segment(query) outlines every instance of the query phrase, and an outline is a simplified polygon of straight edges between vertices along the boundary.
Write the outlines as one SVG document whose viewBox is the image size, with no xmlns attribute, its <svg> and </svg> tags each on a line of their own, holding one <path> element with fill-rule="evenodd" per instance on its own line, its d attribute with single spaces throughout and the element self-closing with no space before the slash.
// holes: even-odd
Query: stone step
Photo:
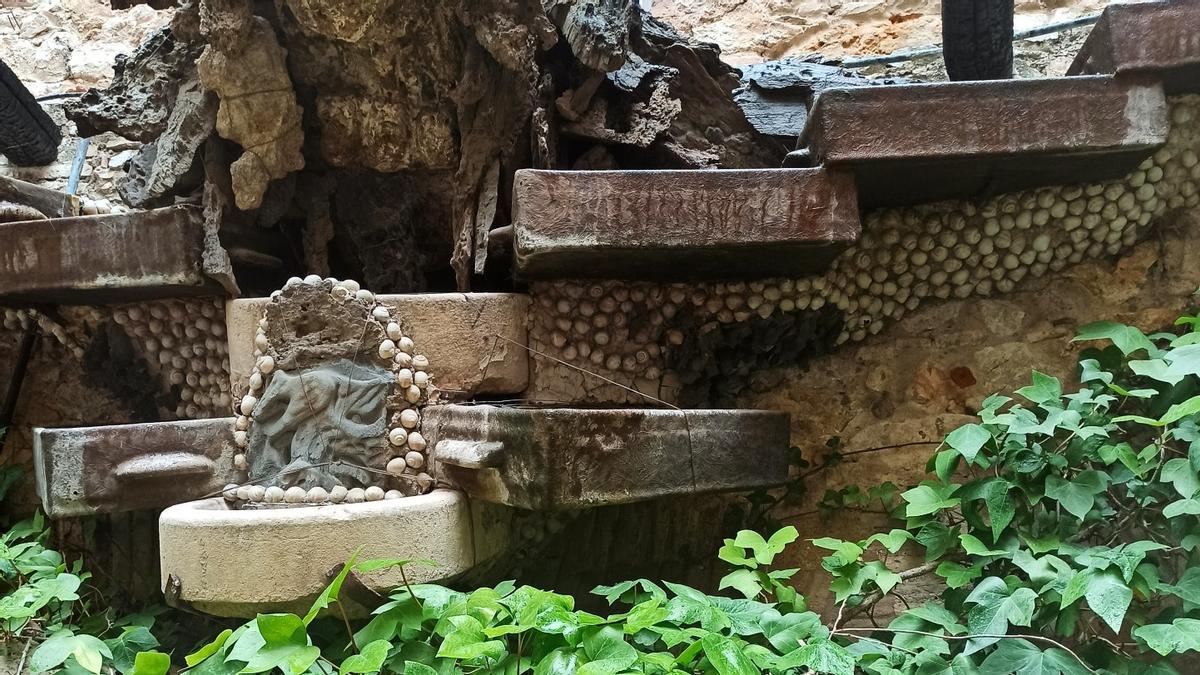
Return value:
<svg viewBox="0 0 1200 675">
<path fill-rule="evenodd" d="M 1161 80 L 1168 95 L 1200 93 L 1200 3 L 1195 0 L 1169 0 L 1157 2 L 1119 3 L 1108 5 L 1068 71 L 1069 75 L 1113 74 L 1119 77 L 1149 76 Z"/>
<path fill-rule="evenodd" d="M 165 507 L 218 492 L 233 479 L 233 418 L 210 419 L 72 428 L 34 428 L 33 435 L 35 475 L 39 494 L 46 512 L 52 519 Z"/>
<path fill-rule="evenodd" d="M 1165 142 L 1169 126 L 1167 105 L 1162 87 L 1154 82 L 1118 81 L 1110 77 L 1072 77 L 1052 79 L 939 83 L 829 89 L 818 95 L 801 140 L 816 164 L 854 172 L 862 207 L 924 203 L 952 198 L 969 200 L 1032 187 L 1100 181 L 1124 176 Z"/>
<path fill-rule="evenodd" d="M 375 298 L 406 326 L 406 334 L 413 339 L 430 361 L 430 372 L 437 387 L 451 398 L 467 398 L 479 394 L 519 394 L 527 388 L 529 376 L 528 352 L 523 348 L 527 341 L 526 321 L 529 305 L 528 296 L 519 294 L 482 293 L 380 295 Z M 226 324 L 229 342 L 230 371 L 235 393 L 244 392 L 255 362 L 254 345 L 258 324 L 269 298 L 235 299 L 227 304 Z"/>
<path fill-rule="evenodd" d="M 425 408 L 424 427 L 430 434 L 436 476 L 478 499 L 532 510 L 558 510 L 626 503 L 662 497 L 776 486 L 786 481 L 789 440 L 789 415 L 781 412 L 739 410 L 588 409 L 446 405 Z"/>
<path fill-rule="evenodd" d="M 592 171 L 521 170 L 516 173 L 513 198 L 516 273 L 523 278 L 614 278 L 674 280 L 714 280 L 816 273 L 859 236 L 860 227 L 854 182 L 849 174 L 819 169 Z"/>
<path fill-rule="evenodd" d="M 0 224 L 0 303 L 99 304 L 184 296 L 226 294 L 236 291 L 225 253 L 211 236 L 207 238 L 200 209 L 192 207 L 172 207 L 148 211 L 106 215 L 61 218 Z"/>
<path fill-rule="evenodd" d="M 181 504 L 165 510 L 158 521 L 162 584 L 168 603 L 220 616 L 251 617 L 264 612 L 296 612 L 303 615 L 334 574 L 358 551 L 358 561 L 382 559 L 430 560 L 437 566 L 412 563 L 402 570 L 395 566 L 355 577 L 368 592 L 385 593 L 406 583 L 425 583 L 454 577 L 499 553 L 507 546 L 513 515 L 511 509 L 469 500 L 461 491 L 437 490 L 425 495 L 363 503 L 255 510 L 232 510 L 221 497 Z M 373 603 L 356 601 L 356 594 L 348 587 L 340 603 L 350 617 L 368 616 Z"/>
</svg>

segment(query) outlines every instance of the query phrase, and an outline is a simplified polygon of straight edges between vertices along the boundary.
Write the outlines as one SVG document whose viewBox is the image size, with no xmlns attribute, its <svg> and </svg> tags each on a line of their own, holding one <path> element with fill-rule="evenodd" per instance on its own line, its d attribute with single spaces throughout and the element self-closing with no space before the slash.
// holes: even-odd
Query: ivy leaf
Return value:
<svg viewBox="0 0 1200 675">
<path fill-rule="evenodd" d="M 873 535 L 867 539 L 862 548 L 867 548 L 873 543 L 877 542 L 883 545 L 886 550 L 890 553 L 897 553 L 905 543 L 913 538 L 912 534 L 906 530 L 898 529 L 893 529 L 887 533 L 878 533 Z"/>
<path fill-rule="evenodd" d="M 907 504 L 905 515 L 910 518 L 933 514 L 943 510 L 953 508 L 959 505 L 960 499 L 951 497 L 957 486 L 935 486 L 926 482 L 901 494 L 901 496 Z"/>
<path fill-rule="evenodd" d="M 968 462 L 973 462 L 980 451 L 986 443 L 992 439 L 991 433 L 986 430 L 981 424 L 967 424 L 959 427 L 946 436 L 945 443 L 955 450 Z"/>
<path fill-rule="evenodd" d="M 155 651 L 139 652 L 134 659 L 131 675 L 166 675 L 169 671 L 171 664 L 170 656 L 164 653 Z"/>
<path fill-rule="evenodd" d="M 186 656 L 185 661 L 186 664 L 190 669 L 219 651 L 234 632 L 230 629 L 225 629 L 211 642 L 206 645 L 195 652 Z"/>
<path fill-rule="evenodd" d="M 1022 626 L 1029 626 L 1032 620 L 1037 593 L 1029 588 L 1022 587 L 1010 592 L 1004 581 L 997 577 L 988 577 L 979 582 L 966 599 L 965 603 L 974 605 L 969 611 L 967 616 L 969 633 L 980 635 L 1002 635 L 1006 633 L 1010 624 Z M 971 654 L 996 642 L 1000 638 L 972 638 L 963 653 Z"/>
<path fill-rule="evenodd" d="M 90 672 L 99 673 L 105 657 L 112 658 L 112 653 L 108 646 L 96 637 L 88 635 L 75 635 L 69 631 L 62 631 L 52 636 L 40 645 L 30 656 L 29 667 L 31 672 L 39 673 L 52 671 L 62 665 L 69 657 L 74 656 L 78 664 Z"/>
<path fill-rule="evenodd" d="M 1032 384 L 1018 389 L 1016 393 L 1035 403 L 1041 405 L 1052 401 L 1057 402 L 1062 396 L 1062 387 L 1058 379 L 1035 370 L 1032 373 Z"/>
<path fill-rule="evenodd" d="M 503 656 L 506 651 L 505 642 L 498 640 L 487 640 L 482 623 L 477 619 L 468 615 L 448 616 L 446 620 L 451 626 L 437 653 L 439 658 L 463 659 L 468 661 L 485 657 L 497 660 Z"/>
<path fill-rule="evenodd" d="M 971 555 L 980 556 L 995 556 L 1008 554 L 1006 550 L 1001 550 L 989 549 L 981 540 L 974 536 L 969 534 L 964 533 L 959 535 L 960 542 L 965 552 Z"/>
<path fill-rule="evenodd" d="M 346 675 L 346 673 L 372 673 L 380 670 L 392 646 L 390 642 L 383 640 L 376 640 L 364 646 L 358 654 L 351 655 L 344 660 L 339 671 L 340 675 Z"/>
<path fill-rule="evenodd" d="M 1043 651 L 1025 639 L 1005 639 L 981 664 L 982 672 L 991 675 L 1088 675 L 1089 671 L 1074 656 L 1062 649 L 1053 648 Z"/>
<path fill-rule="evenodd" d="M 578 668 L 578 675 L 613 675 L 623 671 L 637 661 L 637 652 L 633 646 L 625 642 L 623 630 L 612 626 L 605 626 L 590 630 L 583 638 L 583 649 L 588 661 Z"/>
<path fill-rule="evenodd" d="M 1151 649 L 1164 656 L 1177 652 L 1200 651 L 1200 620 L 1187 618 L 1176 619 L 1170 624 L 1154 624 L 1142 626 L 1134 629 L 1132 633 L 1135 637 L 1141 640 Z"/>
<path fill-rule="evenodd" d="M 762 586 L 757 576 L 753 570 L 745 569 L 738 569 L 724 576 L 719 583 L 718 590 L 722 590 L 726 588 L 733 588 L 743 594 L 744 598 L 751 599 L 757 597 L 763 590 Z"/>
<path fill-rule="evenodd" d="M 981 569 L 980 565 L 974 565 L 967 567 L 958 563 L 948 561 L 940 564 L 935 571 L 936 574 L 946 579 L 947 586 L 952 589 L 956 589 L 968 585 L 981 575 Z"/>
<path fill-rule="evenodd" d="M 141 652 L 149 652 L 158 646 L 159 642 L 145 626 L 129 626 L 124 629 L 119 637 L 105 641 L 112 653 L 112 662 L 117 671 L 123 674 L 128 673 L 134 669 L 137 654 Z"/>
<path fill-rule="evenodd" d="M 1157 352 L 1155 345 L 1139 329 L 1111 321 L 1094 322 L 1080 327 L 1079 333 L 1071 342 L 1099 340 L 1109 340 L 1126 356 L 1143 349 L 1151 356 Z"/>
<path fill-rule="evenodd" d="M 806 667 L 812 672 L 827 675 L 854 675 L 855 665 L 855 657 L 843 647 L 827 638 L 819 638 L 811 641 L 804 646 L 782 657 L 776 664 L 776 670 L 781 671 L 802 667 Z"/>
<path fill-rule="evenodd" d="M 1169 591 L 1185 601 L 1194 605 L 1200 605 L 1200 567 L 1189 567 L 1180 578 L 1178 582 L 1174 585 L 1164 585 L 1163 589 Z"/>
<path fill-rule="evenodd" d="M 361 549 L 354 552 L 343 566 L 338 575 L 322 590 L 313 603 L 303 620 L 304 625 L 309 625 L 321 611 L 331 605 L 339 595 L 341 587 L 352 568 Z"/>
<path fill-rule="evenodd" d="M 813 612 L 808 611 L 781 615 L 775 610 L 767 610 L 760 621 L 763 634 L 767 639 L 781 654 L 785 654 L 801 646 L 801 642 L 815 635 L 823 638 L 828 636 L 828 631 L 821 622 L 820 616 Z"/>
<path fill-rule="evenodd" d="M 915 536 L 915 540 L 926 549 L 926 561 L 929 562 L 937 559 L 957 543 L 957 531 L 951 529 L 941 522 L 935 521 L 922 526 Z"/>
<path fill-rule="evenodd" d="M 438 675 L 438 671 L 431 667 L 422 663 L 411 661 L 405 661 L 403 665 L 404 665 L 403 675 Z"/>
<path fill-rule="evenodd" d="M 733 640 L 717 633 L 710 633 L 700 640 L 705 656 L 720 675 L 758 675 L 760 671 L 745 652 L 742 646 Z"/>
<path fill-rule="evenodd" d="M 795 527 L 787 526 L 775 532 L 767 541 L 759 533 L 749 530 L 740 530 L 732 543 L 737 546 L 753 551 L 754 558 L 759 564 L 767 565 L 771 563 L 776 555 L 784 550 L 786 546 L 799 538 L 799 534 Z"/>
<path fill-rule="evenodd" d="M 1102 573 L 1093 575 L 1085 592 L 1085 597 L 1091 610 L 1103 619 L 1108 626 L 1115 632 L 1119 633 L 1125 615 L 1132 599 L 1132 591 L 1125 583 L 1116 570 L 1109 570 Z"/>
<path fill-rule="evenodd" d="M 1200 500 L 1194 499 L 1185 499 L 1173 502 L 1162 509 L 1162 515 L 1168 519 L 1177 517 L 1183 515 L 1200 515 Z"/>
<path fill-rule="evenodd" d="M 1110 478 L 1105 474 L 1096 470 L 1087 470 L 1080 473 L 1069 482 L 1057 476 L 1051 476 L 1046 479 L 1046 495 L 1057 502 L 1066 510 L 1077 518 L 1083 520 L 1093 507 L 1095 500 L 1095 495 L 1105 490 Z"/>
<path fill-rule="evenodd" d="M 575 651 L 559 648 L 552 651 L 539 661 L 534 670 L 534 675 L 576 675 L 579 658 Z"/>
</svg>

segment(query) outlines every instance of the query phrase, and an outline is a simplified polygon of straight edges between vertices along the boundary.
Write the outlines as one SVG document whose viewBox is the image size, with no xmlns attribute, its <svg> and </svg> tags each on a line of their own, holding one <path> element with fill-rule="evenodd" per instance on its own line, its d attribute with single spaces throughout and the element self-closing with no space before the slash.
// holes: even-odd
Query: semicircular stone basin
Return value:
<svg viewBox="0 0 1200 675">
<path fill-rule="evenodd" d="M 505 546 L 508 530 L 508 508 L 471 501 L 461 491 L 438 489 L 424 495 L 370 502 L 238 510 L 219 497 L 178 504 L 162 512 L 159 523 L 161 572 L 165 594 L 172 603 L 219 616 L 252 617 L 257 613 L 289 611 L 303 614 L 332 577 L 357 550 L 359 561 L 382 559 L 435 560 L 437 567 L 414 564 L 404 568 L 409 584 L 448 579 L 489 558 Z M 399 567 L 394 567 L 361 575 L 343 589 L 342 604 L 351 616 L 365 616 L 373 600 L 372 592 L 382 593 L 404 584 Z"/>
</svg>

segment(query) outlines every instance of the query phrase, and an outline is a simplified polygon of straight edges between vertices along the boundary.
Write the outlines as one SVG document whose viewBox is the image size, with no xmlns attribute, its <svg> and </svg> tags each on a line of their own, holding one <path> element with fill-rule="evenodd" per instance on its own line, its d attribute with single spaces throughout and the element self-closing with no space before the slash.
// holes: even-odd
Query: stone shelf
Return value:
<svg viewBox="0 0 1200 675">
<path fill-rule="evenodd" d="M 213 237 L 206 237 L 200 209 L 192 207 L 171 207 L 157 210 L 120 214 L 61 218 L 0 224 L 0 302 L 67 304 L 93 304 L 198 295 L 222 295 L 235 290 L 225 254 Z"/>
<path fill-rule="evenodd" d="M 526 509 L 555 510 L 624 503 L 667 496 L 759 488 L 782 484 L 787 479 L 788 415 L 782 412 L 731 410 L 586 409 L 446 405 L 425 408 L 425 424 L 433 441 L 436 476 L 483 500 Z"/>
<path fill-rule="evenodd" d="M 591 171 L 520 170 L 516 175 L 513 198 L 515 266 L 518 276 L 525 278 L 612 278 L 672 280 L 713 280 L 818 273 L 844 248 L 858 239 L 860 226 L 854 182 L 849 174 L 818 169 Z"/>
<path fill-rule="evenodd" d="M 1200 93 L 1200 4 L 1194 0 L 1176 0 L 1163 2 L 1123 3 L 1111 4 L 1106 8 L 1068 71 L 1068 75 L 1114 74 L 1120 77 L 1148 76 L 1161 80 L 1168 94 Z"/>
<path fill-rule="evenodd" d="M 57 429 L 37 428 L 33 429 L 34 461 L 38 490 L 45 510 L 51 518 L 74 517 L 113 512 L 161 508 L 217 492 L 233 479 L 232 460 L 235 451 L 232 418 L 210 419 Z"/>
<path fill-rule="evenodd" d="M 520 294 L 482 293 L 447 293 L 441 294 L 382 295 L 376 298 L 407 326 L 409 335 L 421 348 L 435 366 L 432 375 L 437 386 L 448 394 L 467 397 L 477 394 L 517 394 L 527 389 L 529 375 L 528 352 L 521 346 L 526 344 L 526 318 L 529 306 L 529 296 Z M 236 393 L 244 390 L 255 360 L 253 346 L 259 320 L 269 298 L 236 299 L 228 303 L 226 321 L 228 333 L 231 375 Z M 496 340 L 497 333 L 510 341 Z"/>
<path fill-rule="evenodd" d="M 1165 142 L 1169 126 L 1167 105 L 1162 87 L 1156 82 L 1117 81 L 1110 77 L 1071 77 L 1054 79 L 940 83 L 827 89 L 818 96 L 801 139 L 815 164 L 854 172 L 863 208 L 920 203 L 949 199 L 971 199 L 1032 187 L 1099 181 L 1124 176 Z"/>
<path fill-rule="evenodd" d="M 335 572 L 358 550 L 360 561 L 384 558 L 435 561 L 436 567 L 413 564 L 403 570 L 410 584 L 449 579 L 501 552 L 507 543 L 512 513 L 503 507 L 469 501 L 462 492 L 438 489 L 428 494 L 400 499 L 285 509 L 231 510 L 221 497 L 179 504 L 164 511 L 158 521 L 162 582 L 168 602 L 219 616 L 252 617 L 261 612 L 304 612 Z M 363 575 L 357 580 L 372 591 L 385 592 L 403 584 L 399 568 L 394 567 Z M 355 602 L 353 593 L 346 592 L 342 603 L 350 616 L 366 616 L 372 608 Z"/>
</svg>

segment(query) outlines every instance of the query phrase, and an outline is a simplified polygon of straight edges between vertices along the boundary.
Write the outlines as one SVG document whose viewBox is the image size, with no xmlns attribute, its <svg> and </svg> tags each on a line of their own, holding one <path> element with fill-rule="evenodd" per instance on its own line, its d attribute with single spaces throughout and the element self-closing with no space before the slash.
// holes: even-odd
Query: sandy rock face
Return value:
<svg viewBox="0 0 1200 675">
<path fill-rule="evenodd" d="M 286 63 L 286 51 L 279 46 L 268 23 L 262 19 L 255 19 L 247 40 L 225 51 L 212 46 L 207 47 L 198 64 L 198 71 L 204 88 L 216 92 L 221 99 L 216 126 L 219 135 L 243 145 L 244 153 L 231 167 L 235 197 L 238 208 L 247 210 L 259 207 L 269 182 L 304 167 L 301 147 L 303 143 L 302 110 L 296 101 Z"/>
<path fill-rule="evenodd" d="M 888 53 L 900 49 L 941 43 L 940 3 L 923 0 L 770 0 L 762 3 L 739 0 L 654 0 L 651 10 L 654 15 L 671 23 L 687 35 L 721 45 L 726 59 L 733 63 L 747 63 L 818 52 L 830 57 Z M 1101 0 L 1024 0 L 1016 4 L 1018 30 L 1098 11 L 1108 3 Z"/>
</svg>

